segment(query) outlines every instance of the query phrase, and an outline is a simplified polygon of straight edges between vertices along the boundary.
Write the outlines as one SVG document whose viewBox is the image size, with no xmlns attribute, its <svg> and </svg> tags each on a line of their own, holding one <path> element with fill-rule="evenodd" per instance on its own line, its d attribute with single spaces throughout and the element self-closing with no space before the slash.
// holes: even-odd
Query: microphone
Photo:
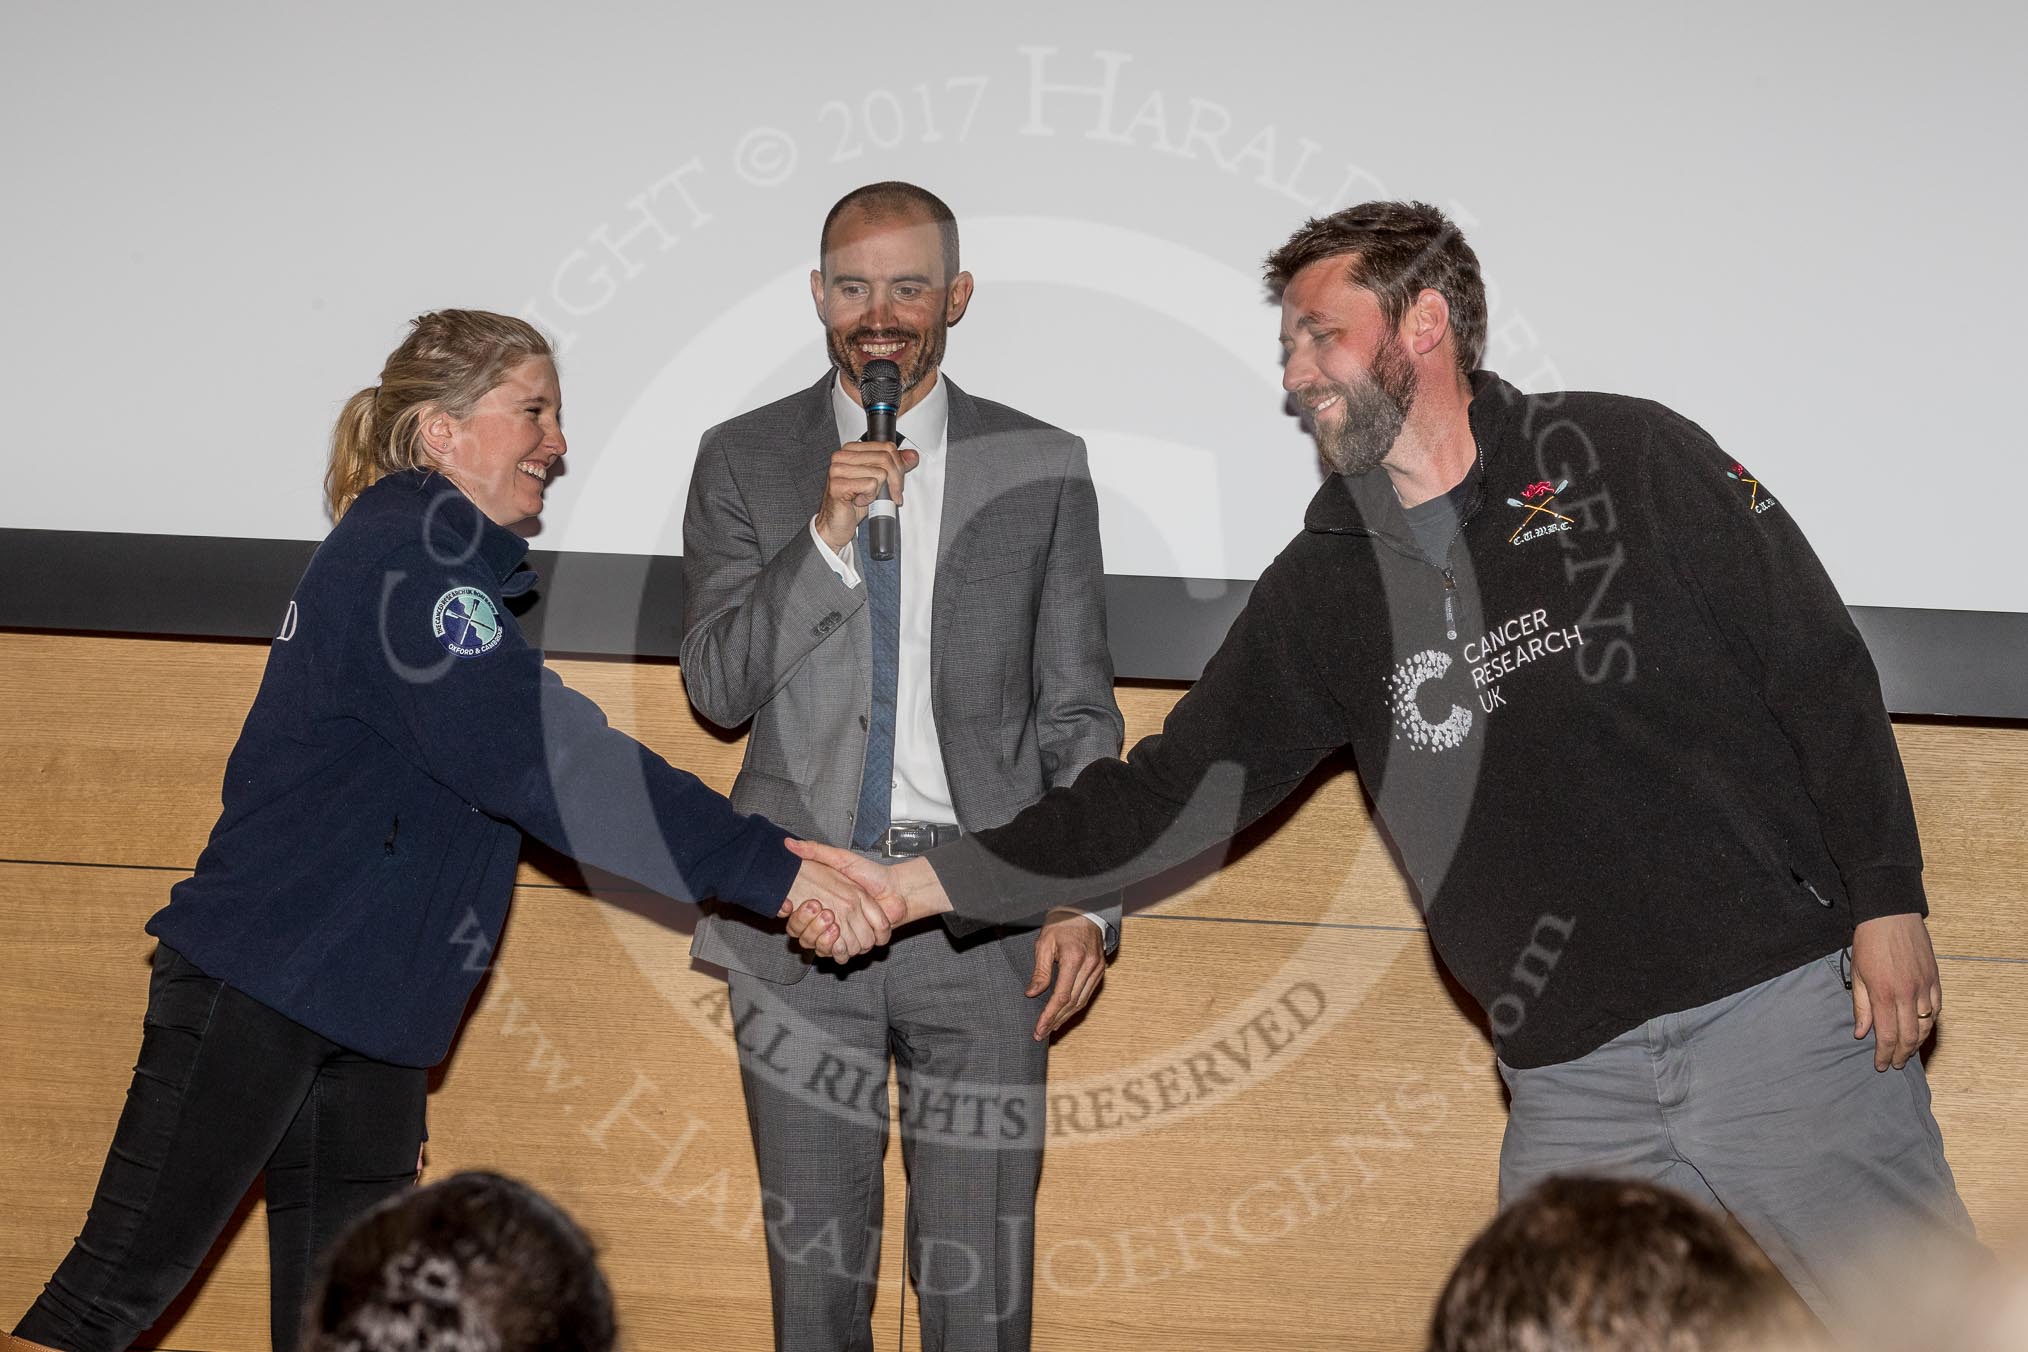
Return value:
<svg viewBox="0 0 2028 1352">
<path fill-rule="evenodd" d="M 867 363 L 859 382 L 867 423 L 865 441 L 898 444 L 895 426 L 901 392 L 900 372 L 897 363 L 886 359 L 875 359 Z M 884 481 L 869 509 L 869 541 L 871 557 L 877 561 L 893 560 L 898 546 L 898 510 L 891 497 L 889 486 Z"/>
</svg>

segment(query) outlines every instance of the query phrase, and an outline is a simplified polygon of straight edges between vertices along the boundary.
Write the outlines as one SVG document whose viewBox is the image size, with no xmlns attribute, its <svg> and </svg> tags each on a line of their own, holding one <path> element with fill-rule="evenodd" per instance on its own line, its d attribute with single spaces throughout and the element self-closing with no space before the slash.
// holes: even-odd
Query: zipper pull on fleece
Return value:
<svg viewBox="0 0 2028 1352">
<path fill-rule="evenodd" d="M 1445 568 L 1442 573 L 1445 581 L 1444 606 L 1447 639 L 1454 641 L 1458 638 L 1454 610 L 1454 596 L 1456 588 L 1454 574 L 1449 568 Z"/>
</svg>

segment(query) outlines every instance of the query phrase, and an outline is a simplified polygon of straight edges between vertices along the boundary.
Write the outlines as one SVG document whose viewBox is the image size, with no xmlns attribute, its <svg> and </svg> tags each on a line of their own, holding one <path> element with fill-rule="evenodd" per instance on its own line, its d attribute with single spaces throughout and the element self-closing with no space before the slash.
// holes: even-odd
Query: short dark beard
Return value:
<svg viewBox="0 0 2028 1352">
<path fill-rule="evenodd" d="M 898 328 L 880 329 L 861 327 L 842 334 L 827 327 L 826 334 L 827 352 L 833 364 L 848 380 L 855 392 L 864 373 L 863 364 L 854 362 L 856 344 L 866 341 L 877 342 L 903 341 L 913 345 L 915 357 L 901 373 L 903 398 L 922 384 L 939 367 L 946 350 L 948 325 L 939 321 L 926 334 Z"/>
<path fill-rule="evenodd" d="M 1343 414 L 1334 432 L 1313 420 L 1313 433 L 1322 459 L 1336 473 L 1349 476 L 1365 473 L 1379 466 L 1393 447 L 1414 404 L 1418 388 L 1418 374 L 1397 338 L 1392 338 L 1376 353 L 1367 379 L 1356 388 L 1329 382 L 1308 394 L 1310 399 L 1333 392 L 1342 399 Z"/>
</svg>

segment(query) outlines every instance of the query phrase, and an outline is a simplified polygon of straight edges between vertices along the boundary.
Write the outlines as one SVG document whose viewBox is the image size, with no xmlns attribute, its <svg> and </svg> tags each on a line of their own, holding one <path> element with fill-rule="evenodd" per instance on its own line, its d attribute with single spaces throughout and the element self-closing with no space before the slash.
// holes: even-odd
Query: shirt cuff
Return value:
<svg viewBox="0 0 2028 1352">
<path fill-rule="evenodd" d="M 809 532 L 821 558 L 846 587 L 858 588 L 862 581 L 856 570 L 854 556 L 856 552 L 852 543 L 848 542 L 842 551 L 833 551 L 817 529 L 817 518 L 813 514 L 809 526 Z"/>
<path fill-rule="evenodd" d="M 1099 928 L 1104 953 L 1111 954 L 1118 947 L 1118 930 L 1101 915 L 1095 912 L 1079 910 L 1075 912 Z M 1067 912 L 1076 908 L 1061 908 Z"/>
</svg>

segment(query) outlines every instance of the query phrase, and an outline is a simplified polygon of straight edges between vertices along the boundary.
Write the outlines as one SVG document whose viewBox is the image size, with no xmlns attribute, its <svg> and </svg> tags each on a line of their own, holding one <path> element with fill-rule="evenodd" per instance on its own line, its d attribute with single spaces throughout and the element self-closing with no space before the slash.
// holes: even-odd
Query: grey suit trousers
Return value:
<svg viewBox="0 0 2028 1352">
<path fill-rule="evenodd" d="M 896 1067 L 902 1156 L 909 1183 L 904 1251 L 919 1302 L 924 1350 L 1021 1352 L 1029 1347 L 1032 1299 L 1033 1205 L 1041 1168 L 1048 1044 L 1031 1037 L 1040 1001 L 1025 998 L 1023 973 L 1005 950 L 1017 944 L 1032 964 L 1034 934 L 975 942 L 955 941 L 941 925 L 926 921 L 899 931 L 885 953 L 840 967 L 822 962 L 797 983 L 777 983 L 736 971 L 728 975 L 748 1112 L 761 1179 L 777 1352 L 870 1352 L 883 1215 L 882 1160 L 889 1131 L 888 1057 Z"/>
</svg>

